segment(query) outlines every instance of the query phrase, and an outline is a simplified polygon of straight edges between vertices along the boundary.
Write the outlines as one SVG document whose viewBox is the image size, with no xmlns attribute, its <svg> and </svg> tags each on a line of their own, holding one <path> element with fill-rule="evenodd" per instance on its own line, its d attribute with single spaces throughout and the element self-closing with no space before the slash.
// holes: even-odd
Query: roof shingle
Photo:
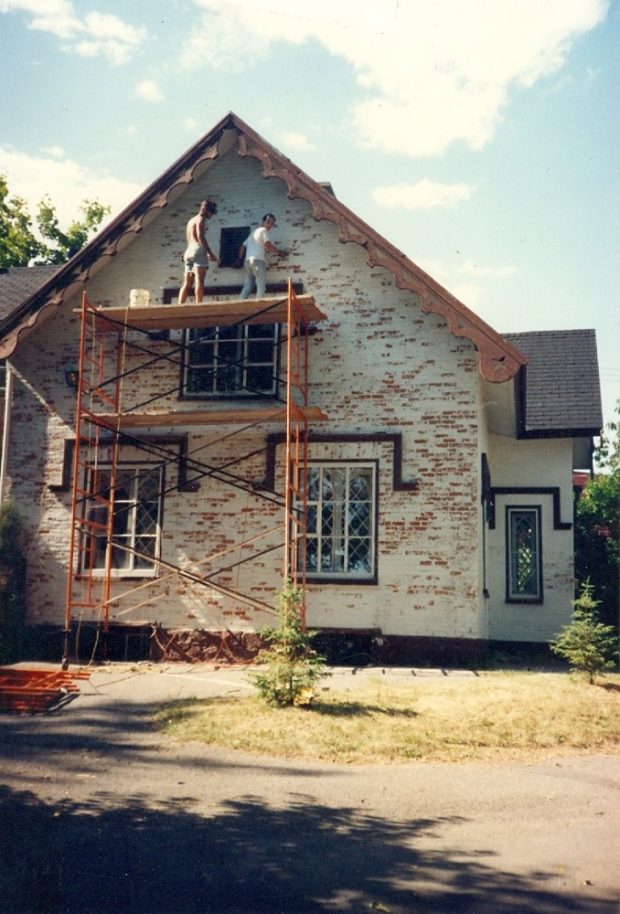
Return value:
<svg viewBox="0 0 620 914">
<path fill-rule="evenodd" d="M 12 268 L 5 272 L 0 272 L 0 321 L 9 316 L 25 301 L 47 280 L 60 269 L 59 265 L 41 265 L 32 267 Z"/>
<path fill-rule="evenodd" d="M 525 405 L 524 428 L 526 435 L 547 432 L 580 432 L 597 436 L 603 424 L 595 330 L 590 329 L 509 333 L 501 334 L 527 357 L 528 363 L 525 369 Z"/>
</svg>

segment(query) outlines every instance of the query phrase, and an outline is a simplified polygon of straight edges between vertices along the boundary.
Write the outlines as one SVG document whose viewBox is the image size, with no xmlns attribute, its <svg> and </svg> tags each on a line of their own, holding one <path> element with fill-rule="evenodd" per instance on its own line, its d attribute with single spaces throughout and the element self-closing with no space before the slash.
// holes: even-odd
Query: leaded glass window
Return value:
<svg viewBox="0 0 620 914">
<path fill-rule="evenodd" d="M 507 512 L 508 556 L 508 599 L 519 601 L 536 601 L 541 599 L 542 593 L 541 568 L 540 508 L 516 508 L 508 507 Z"/>
<path fill-rule="evenodd" d="M 159 466 L 131 466 L 121 465 L 117 468 L 114 492 L 114 507 L 111 568 L 115 575 L 147 576 L 155 573 L 155 564 L 150 559 L 159 555 L 163 468 Z M 110 468 L 103 467 L 89 472 L 93 474 L 92 489 L 96 494 L 89 511 L 89 520 L 98 526 L 91 528 L 89 561 L 94 572 L 103 571 L 106 566 L 108 503 L 111 481 Z"/>
<path fill-rule="evenodd" d="M 375 573 L 375 532 L 376 528 L 375 507 L 376 469 L 374 464 L 312 464 L 309 468 L 308 493 L 306 570 L 309 577 L 342 577 L 354 579 L 372 579 Z"/>
<path fill-rule="evenodd" d="M 189 330 L 187 340 L 184 394 L 191 397 L 247 395 L 262 396 L 273 396 L 276 392 L 277 357 L 279 338 L 279 324 L 244 324 L 224 327 Z"/>
</svg>

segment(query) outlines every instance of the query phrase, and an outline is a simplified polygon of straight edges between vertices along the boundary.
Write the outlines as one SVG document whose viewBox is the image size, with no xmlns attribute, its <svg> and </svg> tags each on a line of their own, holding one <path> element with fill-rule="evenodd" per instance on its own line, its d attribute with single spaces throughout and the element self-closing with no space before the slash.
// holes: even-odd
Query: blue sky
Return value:
<svg viewBox="0 0 620 914">
<path fill-rule="evenodd" d="M 591 327 L 597 330 L 605 419 L 611 420 L 620 385 L 620 0 L 381 0 L 312 0 L 47 0 L 0 0 L 0 173 L 6 175 L 11 193 L 25 197 L 34 212 L 38 199 L 49 193 L 64 224 L 76 215 L 83 199 L 99 199 L 118 212 L 227 112 L 234 111 L 316 180 L 330 180 L 341 200 L 500 332 Z"/>
</svg>

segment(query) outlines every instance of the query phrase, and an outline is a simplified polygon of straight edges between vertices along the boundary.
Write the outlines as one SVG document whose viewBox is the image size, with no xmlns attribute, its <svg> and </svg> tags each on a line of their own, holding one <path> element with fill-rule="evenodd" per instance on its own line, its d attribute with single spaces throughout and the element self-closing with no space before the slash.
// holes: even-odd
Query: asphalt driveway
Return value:
<svg viewBox="0 0 620 914">
<path fill-rule="evenodd" d="M 327 912 L 413 914 L 618 914 L 620 907 L 620 768 L 618 756 L 570 756 L 529 764 L 432 764 L 416 762 L 389 766 L 347 766 L 266 759 L 197 745 L 177 746 L 161 738 L 152 721 L 161 700 L 242 693 L 249 688 L 243 670 L 197 666 L 112 665 L 95 671 L 76 699 L 52 713 L 30 716 L 0 715 L 0 911 L 9 914 L 235 914 Z M 442 675 L 441 671 L 339 671 L 328 682 L 351 684 L 369 675 Z"/>
</svg>

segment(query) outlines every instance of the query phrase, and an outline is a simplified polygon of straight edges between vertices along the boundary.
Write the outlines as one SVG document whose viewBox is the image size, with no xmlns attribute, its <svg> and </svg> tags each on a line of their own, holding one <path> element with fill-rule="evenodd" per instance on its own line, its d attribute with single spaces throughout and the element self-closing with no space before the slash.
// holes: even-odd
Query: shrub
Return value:
<svg viewBox="0 0 620 914">
<path fill-rule="evenodd" d="M 263 629 L 260 634 L 271 645 L 258 653 L 257 662 L 266 666 L 266 672 L 251 674 L 250 678 L 263 699 L 272 706 L 283 707 L 310 703 L 313 693 L 313 686 L 324 674 L 324 659 L 310 646 L 314 635 L 304 628 L 301 615 L 302 593 L 288 580 L 276 597 L 279 623 L 277 627 Z"/>
<path fill-rule="evenodd" d="M 582 586 L 578 598 L 572 602 L 574 609 L 572 621 L 550 642 L 551 650 L 568 661 L 572 670 L 587 675 L 590 683 L 594 682 L 597 674 L 614 669 L 613 658 L 616 652 L 614 627 L 600 623 L 598 615 L 599 601 L 594 599 L 592 586 L 588 580 Z"/>
<path fill-rule="evenodd" d="M 25 587 L 26 565 L 25 558 L 21 545 L 21 521 L 18 509 L 11 501 L 5 501 L 0 507 L 0 663 L 10 663 L 19 659 L 22 646 L 25 611 Z"/>
</svg>

